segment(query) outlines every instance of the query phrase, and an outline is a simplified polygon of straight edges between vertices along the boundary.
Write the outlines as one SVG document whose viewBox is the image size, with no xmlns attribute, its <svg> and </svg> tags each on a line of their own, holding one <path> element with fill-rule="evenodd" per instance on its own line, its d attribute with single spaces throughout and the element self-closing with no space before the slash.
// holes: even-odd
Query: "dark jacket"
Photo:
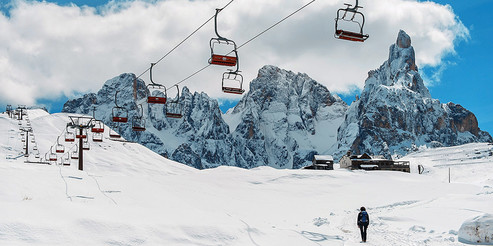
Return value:
<svg viewBox="0 0 493 246">
<path fill-rule="evenodd" d="M 358 215 L 357 221 L 357 225 L 360 226 L 367 226 L 369 225 L 369 221 L 370 221 L 368 213 L 365 211 L 361 211 Z M 366 222 L 362 222 L 362 217 L 363 217 L 362 213 L 366 213 L 367 222 L 366 220 Z"/>
</svg>

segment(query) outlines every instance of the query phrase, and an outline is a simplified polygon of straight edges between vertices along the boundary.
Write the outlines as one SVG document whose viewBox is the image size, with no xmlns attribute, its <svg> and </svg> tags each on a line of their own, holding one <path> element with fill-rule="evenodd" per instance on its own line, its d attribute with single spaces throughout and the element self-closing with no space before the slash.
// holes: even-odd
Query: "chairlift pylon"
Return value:
<svg viewBox="0 0 493 246">
<path fill-rule="evenodd" d="M 120 122 L 124 123 L 128 122 L 128 112 L 125 108 L 118 106 L 117 101 L 117 97 L 118 91 L 116 91 L 115 94 L 115 107 L 113 107 L 112 112 L 112 121 L 115 122 Z"/>
<path fill-rule="evenodd" d="M 145 125 L 145 120 L 143 116 L 143 109 L 141 104 L 139 104 L 141 111 L 141 112 L 138 116 L 134 116 L 132 119 L 132 130 L 135 131 L 141 132 L 146 130 Z"/>
<path fill-rule="evenodd" d="M 153 66 L 157 63 L 151 63 L 150 72 L 150 78 L 151 84 L 147 85 L 147 88 L 149 92 L 149 94 L 147 98 L 147 102 L 149 103 L 156 104 L 166 104 L 167 98 L 166 91 L 166 87 L 160 84 L 155 83 L 153 80 L 152 74 L 152 70 Z"/>
<path fill-rule="evenodd" d="M 182 118 L 182 110 L 180 102 L 180 94 L 178 85 L 176 85 L 171 88 L 176 88 L 177 92 L 176 96 L 173 100 L 169 100 L 167 104 L 166 105 L 166 117 L 171 118 Z"/>
<path fill-rule="evenodd" d="M 370 36 L 368 34 L 364 34 L 363 30 L 365 22 L 365 18 L 363 13 L 359 12 L 357 8 L 364 8 L 358 5 L 358 0 L 356 0 L 356 3 L 354 7 L 350 4 L 345 3 L 346 8 L 338 9 L 337 13 L 337 17 L 335 19 L 335 38 L 340 39 L 352 41 L 363 42 Z M 358 25 L 359 30 L 355 31 L 350 31 L 340 28 L 339 21 L 343 21 L 350 22 L 354 23 Z M 352 17 L 348 17 L 349 14 Z"/>
<path fill-rule="evenodd" d="M 217 37 L 210 39 L 211 58 L 209 60 L 209 64 L 225 66 L 235 66 L 238 60 L 238 56 L 236 43 L 229 39 L 223 37 L 219 35 L 217 28 L 217 19 L 218 13 L 223 9 L 217 9 L 214 17 L 215 27 L 215 32 Z M 225 47 L 231 47 L 233 48 L 229 53 L 223 54 L 226 52 L 220 52 L 222 53 L 217 52 L 218 46 Z M 234 56 L 229 55 L 230 53 L 234 53 Z"/>
</svg>

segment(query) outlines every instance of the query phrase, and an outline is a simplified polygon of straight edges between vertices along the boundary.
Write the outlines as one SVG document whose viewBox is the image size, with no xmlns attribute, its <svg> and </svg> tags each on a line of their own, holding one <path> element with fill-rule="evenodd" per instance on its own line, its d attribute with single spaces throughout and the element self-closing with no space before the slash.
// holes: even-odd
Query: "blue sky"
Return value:
<svg viewBox="0 0 493 246">
<path fill-rule="evenodd" d="M 469 31 L 469 37 L 465 39 L 457 39 L 454 43 L 455 54 L 445 51 L 446 55 L 442 55 L 439 63 L 424 66 L 420 67 L 430 82 L 428 86 L 433 98 L 439 99 L 442 103 L 451 102 L 461 105 L 475 114 L 478 119 L 480 128 L 493 134 L 493 116 L 490 111 L 493 106 L 493 100 L 490 94 L 493 90 L 492 60 L 490 57 L 493 53 L 493 45 L 491 45 L 493 38 L 493 16 L 489 10 L 489 0 L 462 1 L 461 0 L 449 1 L 436 0 L 437 3 L 451 5 L 456 16 Z M 73 89 L 73 91 L 63 90 L 45 95 L 38 96 L 36 101 L 48 106 L 51 112 L 59 112 L 67 98 L 90 91 L 97 91 L 98 85 L 88 88 Z M 60 0 L 54 1 L 50 0 L 46 2 L 52 2 L 62 6 L 68 6 L 73 3 L 79 6 L 85 5 L 95 7 L 104 5 L 109 1 L 91 0 Z M 340 87 L 333 87 L 328 83 L 329 89 L 342 97 L 349 104 L 360 91 L 354 90 L 355 86 L 351 86 L 352 90 L 345 90 Z M 377 68 L 384 61 L 385 49 L 380 57 L 365 66 L 362 71 Z M 293 66 L 295 72 L 305 72 L 320 82 L 324 80 L 323 76 L 312 75 L 308 68 Z M 223 111 L 234 105 L 237 98 L 227 98 L 221 101 Z M 98 78 L 100 88 L 102 83 L 113 76 L 119 75 L 113 74 Z M 355 83 L 361 88 L 366 74 L 362 74 L 362 79 L 355 79 Z M 123 70 L 118 72 L 133 72 L 138 73 L 146 67 L 142 66 L 134 71 Z M 220 94 L 207 91 L 206 92 L 216 98 L 221 98 Z M 390 41 L 383 44 L 382 48 L 390 46 Z M 288 70 L 292 64 L 283 62 Z M 2 5 L 3 12 L 8 13 L 6 6 Z M 253 75 L 247 76 L 246 80 L 253 80 Z M 368 5 L 370 1 L 360 1 Z M 190 25 L 196 28 L 196 22 Z M 257 64 L 257 69 L 264 64 Z M 257 55 L 253 49 L 249 51 Z M 146 1 L 154 3 L 158 1 Z M 371 7 L 365 5 L 365 9 Z M 439 77 L 433 77 L 436 73 Z M 371 36 L 375 40 L 375 35 Z M 396 32 L 392 30 L 395 36 Z M 250 72 L 254 74 L 255 70 Z"/>
</svg>

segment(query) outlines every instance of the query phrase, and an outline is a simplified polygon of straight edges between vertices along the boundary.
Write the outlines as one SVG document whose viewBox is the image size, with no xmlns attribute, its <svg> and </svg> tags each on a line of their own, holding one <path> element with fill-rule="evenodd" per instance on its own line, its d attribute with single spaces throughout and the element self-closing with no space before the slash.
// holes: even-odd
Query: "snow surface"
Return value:
<svg viewBox="0 0 493 246">
<path fill-rule="evenodd" d="M 25 157 L 10 159 L 23 152 L 18 122 L 0 114 L 0 245 L 360 245 L 360 237 L 356 222 L 359 207 L 365 206 L 371 217 L 367 245 L 465 245 L 458 240 L 459 229 L 463 223 L 474 217 L 493 213 L 492 144 L 471 144 L 449 148 L 423 149 L 402 159 L 411 161 L 412 173 L 381 171 L 353 171 L 337 168 L 331 171 L 313 170 L 280 170 L 267 167 L 261 167 L 248 170 L 234 167 L 220 167 L 212 169 L 199 170 L 168 160 L 138 144 L 109 140 L 106 131 L 103 143 L 91 143 L 91 150 L 84 152 L 84 171 L 78 171 L 75 161 L 71 166 L 48 165 L 25 163 Z M 68 114 L 50 114 L 29 110 L 34 135 L 42 157 L 56 141 L 57 136 L 62 133 L 68 120 Z M 426 171 L 421 175 L 417 174 L 417 165 L 423 165 Z M 35 154 L 32 143 L 29 151 Z"/>
</svg>

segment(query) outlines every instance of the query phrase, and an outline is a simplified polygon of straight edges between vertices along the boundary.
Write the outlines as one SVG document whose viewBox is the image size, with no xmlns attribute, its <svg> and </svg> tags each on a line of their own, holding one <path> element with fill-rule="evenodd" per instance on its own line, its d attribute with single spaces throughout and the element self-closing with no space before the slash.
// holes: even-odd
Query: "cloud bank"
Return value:
<svg viewBox="0 0 493 246">
<path fill-rule="evenodd" d="M 230 0 L 212 0 L 190 1 L 185 0 L 112 2 L 97 8 L 76 5 L 60 6 L 52 3 L 20 0 L 10 2 L 9 14 L 0 14 L 0 86 L 0 104 L 33 104 L 41 98 L 56 98 L 62 95 L 69 97 L 82 93 L 97 91 L 106 80 L 125 72 L 131 72 L 139 75 L 214 14 L 216 9 L 223 6 Z M 356 87 L 362 87 L 368 71 L 374 69 L 387 59 L 389 45 L 395 41 L 398 31 L 403 28 L 411 37 L 416 53 L 418 66 L 440 66 L 445 56 L 454 53 L 454 44 L 469 37 L 468 31 L 450 7 L 430 2 L 420 2 L 412 0 L 387 0 L 359 1 L 366 18 L 365 31 L 371 36 L 364 44 L 338 40 L 333 37 L 336 9 L 343 7 L 343 1 L 323 1 L 319 0 L 243 47 L 239 51 L 241 70 L 245 80 L 244 87 L 248 89 L 248 82 L 255 78 L 260 67 L 269 64 L 294 71 L 306 73 L 335 92 L 346 92 Z M 221 35 L 233 40 L 240 45 L 305 4 L 309 0 L 236 0 L 218 15 L 218 28 Z M 209 41 L 214 35 L 214 22 L 211 21 L 181 46 L 154 67 L 153 80 L 169 87 L 207 65 L 210 54 Z M 193 91 L 203 91 L 216 98 L 238 97 L 221 93 L 221 74 L 226 71 L 225 67 L 212 66 L 179 85 L 187 86 Z M 149 83 L 149 73 L 141 77 Z"/>
</svg>

